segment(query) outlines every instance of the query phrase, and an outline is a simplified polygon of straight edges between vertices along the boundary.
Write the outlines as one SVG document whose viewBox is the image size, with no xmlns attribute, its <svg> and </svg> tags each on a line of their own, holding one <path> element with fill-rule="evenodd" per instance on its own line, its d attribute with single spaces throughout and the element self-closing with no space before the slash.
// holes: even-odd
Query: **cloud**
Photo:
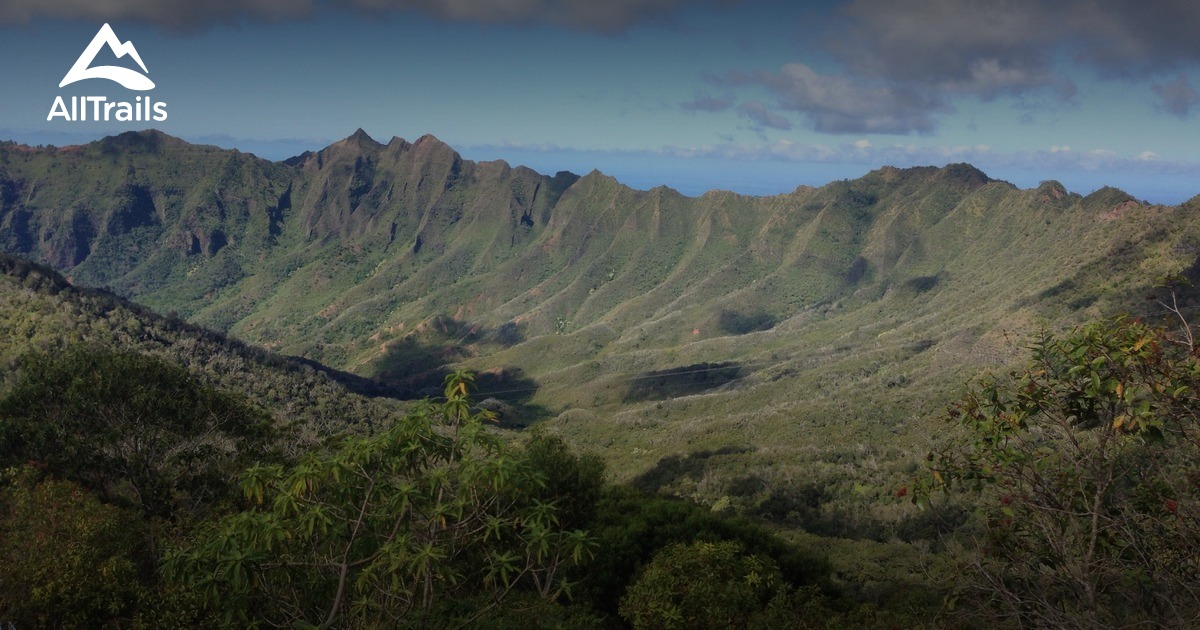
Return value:
<svg viewBox="0 0 1200 630">
<path fill-rule="evenodd" d="M 738 111 L 762 127 L 766 127 L 786 131 L 792 129 L 792 124 L 787 118 L 775 112 L 770 111 L 766 105 L 760 101 L 748 101 L 739 106 Z"/>
<path fill-rule="evenodd" d="M 675 11 L 688 2 L 698 5 L 702 0 L 437 0 L 339 0 L 339 4 L 372 11 L 414 10 L 452 21 L 463 21 L 487 24 L 549 24 L 584 31 L 607 33 L 618 33 L 643 20 L 661 18 Z"/>
<path fill-rule="evenodd" d="M 808 125 L 816 131 L 835 134 L 866 133 L 905 134 L 915 132 L 928 133 L 934 129 L 932 114 L 954 111 L 938 94 L 928 94 L 909 87 L 866 81 L 844 76 L 821 75 L 803 63 L 786 64 L 779 72 L 758 72 L 753 75 L 735 74 L 728 79 L 734 83 L 756 83 L 765 86 L 777 96 L 783 109 L 804 113 Z"/>
<path fill-rule="evenodd" d="M 1077 39 L 1079 59 L 1108 74 L 1126 76 L 1157 72 L 1200 61 L 1200 4 L 1189 0 L 1145 0 L 1135 3 L 1124 0 L 1075 0 L 1057 8 L 1068 32 Z"/>
<path fill-rule="evenodd" d="M 706 93 L 699 93 L 693 100 L 680 103 L 681 108 L 688 111 L 698 111 L 713 112 L 724 111 L 730 109 L 734 103 L 734 99 L 732 95 L 728 94 L 718 97 L 714 97 Z"/>
<path fill-rule="evenodd" d="M 98 21 L 135 20 L 178 30 L 195 30 L 219 23 L 239 22 L 250 19 L 285 19 L 307 16 L 317 4 L 382 13 L 416 11 L 446 20 L 493 24 L 549 24 L 587 32 L 618 33 L 644 20 L 661 19 L 689 4 L 718 2 L 722 0 L 352 0 L 5 0 L 0 5 L 0 24 L 25 23 L 36 18 L 78 19 Z"/>
<path fill-rule="evenodd" d="M 1151 85 L 1151 89 L 1158 95 L 1161 101 L 1159 105 L 1161 110 L 1183 119 L 1189 115 L 1193 107 L 1200 106 L 1200 94 L 1191 84 L 1186 76 L 1181 75 L 1169 83 Z"/>
<path fill-rule="evenodd" d="M 757 84 L 765 86 L 779 98 L 779 107 L 804 114 L 806 125 L 819 132 L 837 134 L 856 133 L 903 134 L 934 132 L 939 116 L 953 111 L 952 101 L 968 96 L 986 101 L 1006 97 L 1040 110 L 1050 105 L 1047 101 L 1070 102 L 1078 92 L 1063 60 L 1089 68 L 1101 77 L 1151 78 L 1200 64 L 1200 3 L 1190 0 L 1061 0 L 845 0 L 837 5 L 823 44 L 838 68 L 833 74 L 821 74 L 802 63 L 788 64 L 779 71 L 734 70 L 718 80 L 705 78 L 711 84 L 730 86 Z M 1200 95 L 1182 74 L 1177 80 L 1152 85 L 1162 111 L 1182 118 L 1200 105 Z M 1021 122 L 1033 123 L 1035 114 L 1025 111 Z"/>
<path fill-rule="evenodd" d="M 1132 77 L 1169 71 L 1179 66 L 1200 62 L 1200 3 L 1189 0 L 1064 0 L 1058 3 L 1035 0 L 852 0 L 843 5 L 844 26 L 828 46 L 853 74 L 990 98 L 1051 88 L 1065 99 L 1073 96 L 1076 86 L 1056 69 L 1056 58 L 1066 57 L 1096 69 L 1101 75 Z"/>
<path fill-rule="evenodd" d="M 1061 34 L 1061 25 L 1047 15 L 1046 3 L 1033 0 L 913 0 L 905 2 L 890 0 L 853 0 L 842 8 L 851 25 L 829 46 L 854 74 L 939 90 L 974 93 L 990 99 L 1006 93 L 1018 93 L 1063 83 L 1051 71 L 1054 46 Z"/>
<path fill-rule="evenodd" d="M 191 30 L 217 23 L 237 22 L 246 19 L 282 19 L 302 17 L 310 13 L 314 5 L 313 0 L 206 0 L 202 2 L 191 0 L 6 0 L 0 4 L 0 24 L 26 23 L 35 18 L 75 19 L 97 21 L 139 21 L 177 30 Z"/>
</svg>

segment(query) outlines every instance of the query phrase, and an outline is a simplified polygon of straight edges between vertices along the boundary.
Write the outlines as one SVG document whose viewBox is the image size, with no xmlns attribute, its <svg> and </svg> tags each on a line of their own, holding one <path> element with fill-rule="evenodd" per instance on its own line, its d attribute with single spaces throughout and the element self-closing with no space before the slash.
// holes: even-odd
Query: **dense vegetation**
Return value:
<svg viewBox="0 0 1200 630">
<path fill-rule="evenodd" d="M 1174 208 L 1146 206 L 1111 188 L 1081 198 L 1050 182 L 1024 192 L 968 167 L 881 169 L 856 180 L 759 200 L 720 192 L 689 200 L 666 189 L 635 192 L 602 175 L 546 177 L 499 163 L 472 164 L 432 138 L 379 145 L 361 132 L 324 150 L 277 164 L 144 131 L 63 149 L 0 145 L 0 248 L 46 264 L 0 255 L 0 562 L 0 617 L 33 626 L 263 624 L 290 625 L 665 626 L 1118 625 L 1140 620 L 1186 626 L 1196 621 L 1195 358 L 1187 320 L 1198 294 L 1181 281 L 1144 303 L 1148 277 L 1174 271 L 1198 279 L 1196 201 Z M 942 418 L 967 380 L 977 384 Z M 1034 363 L 999 378 L 1024 360 L 1031 342 Z M 165 318 L 116 294 L 171 312 Z"/>
<path fill-rule="evenodd" d="M 30 354 L 21 360 L 12 386 L 0 396 L 0 457 L 5 471 L 0 494 L 0 555 L 7 569 L 0 583 L 0 613 L 22 627 L 73 625 L 284 625 L 354 627 L 530 624 L 601 625 L 645 563 L 659 562 L 660 549 L 701 540 L 729 541 L 727 550 L 754 549 L 771 569 L 770 588 L 781 597 L 803 586 L 819 597 L 825 563 L 801 554 L 756 525 L 716 518 L 697 508 L 604 487 L 603 466 L 595 457 L 574 455 L 559 438 L 538 432 L 522 445 L 511 444 L 487 424 L 494 416 L 471 406 L 469 373 L 449 375 L 441 402 L 425 402 L 371 436 L 346 436 L 325 447 L 292 457 L 262 451 L 267 423 L 242 397 L 204 387 L 182 369 L 142 355 L 79 347 L 61 355 Z M 786 613 L 787 600 L 738 603 L 747 615 L 771 607 L 776 615 Z M 711 611 L 687 612 L 689 625 L 705 625 L 727 613 L 710 605 Z"/>
<path fill-rule="evenodd" d="M 758 514 L 794 529 L 780 532 L 730 512 L 646 493 L 662 484 L 648 475 L 635 487 L 610 485 L 598 456 L 577 454 L 558 436 L 541 428 L 518 434 L 495 428 L 495 414 L 472 403 L 470 372 L 450 373 L 439 396 L 375 423 L 309 446 L 243 393 L 219 386 L 160 353 L 116 350 L 96 342 L 64 344 L 52 353 L 32 348 L 13 362 L 0 397 L 0 556 L 8 569 L 0 581 L 0 613 L 23 627 L 229 625 L 552 627 L 823 627 L 897 625 L 1042 625 L 1090 627 L 1142 623 L 1189 626 L 1200 614 L 1194 553 L 1200 543 L 1199 439 L 1200 369 L 1184 306 L 1167 300 L 1173 327 L 1120 317 L 1036 340 L 1031 367 L 977 384 L 944 418 L 957 429 L 895 495 L 899 502 L 914 496 L 925 511 L 888 544 L 827 537 L 838 521 L 818 512 L 765 510 Z M 682 460 L 658 474 L 676 478 L 694 466 Z M 286 361 L 271 369 L 290 374 Z"/>
<path fill-rule="evenodd" d="M 370 425 L 372 404 L 329 388 L 327 375 L 363 391 L 414 399 L 437 394 L 444 375 L 460 368 L 478 373 L 478 398 L 510 428 L 542 424 L 605 458 L 613 477 L 625 482 L 655 470 L 659 492 L 746 514 L 770 514 L 792 522 L 821 520 L 823 533 L 880 541 L 909 537 L 922 517 L 892 495 L 929 447 L 937 429 L 927 412 L 951 401 L 967 379 L 1021 359 L 1023 339 L 1132 308 L 1152 278 L 1193 265 L 1200 236 L 1195 203 L 1174 207 L 1149 206 L 1111 188 L 1080 197 L 1052 181 L 1025 191 L 966 166 L 876 170 L 860 178 L 761 199 L 717 191 L 692 199 L 665 188 L 636 192 L 601 174 L 546 176 L 498 162 L 474 164 L 432 137 L 379 143 L 359 132 L 320 151 L 278 164 L 148 131 L 125 134 L 75 148 L 0 146 L 0 250 L 50 265 L 78 285 L 107 286 L 116 294 L 262 347 L 326 364 L 342 372 L 266 383 L 247 352 L 176 351 L 190 363 L 209 356 L 212 375 L 239 374 L 230 385 L 282 419 L 296 421 L 316 445 L 349 417 Z M 154 343 L 111 314 L 100 324 L 141 344 Z"/>
<path fill-rule="evenodd" d="M 982 381 L 948 415 L 963 429 L 961 439 L 929 457 L 934 486 L 969 496 L 978 511 L 972 526 L 975 546 L 964 558 L 966 580 L 958 586 L 979 605 L 974 614 L 991 622 L 1006 621 L 1026 626 L 1111 627 L 1145 624 L 1193 627 L 1200 619 L 1200 367 L 1190 326 L 1175 331 L 1134 320 L 1121 318 L 1096 322 L 1062 337 L 1045 335 L 1034 344 L 1032 365 L 1001 380 Z"/>
<path fill-rule="evenodd" d="M 537 429 L 518 442 L 491 426 L 495 415 L 472 405 L 469 372 L 449 375 L 440 400 L 424 402 L 369 436 L 348 435 L 298 455 L 290 455 L 265 415 L 240 395 L 203 385 L 184 369 L 149 356 L 80 345 L 56 356 L 33 352 L 23 357 L 0 399 L 0 558 L 8 569 L 0 581 L 0 612 L 23 627 L 111 624 L 122 626 L 196 625 L 407 626 L 602 626 L 620 619 L 634 627 L 816 627 L 877 624 L 1110 626 L 1144 623 L 1187 626 L 1200 619 L 1196 551 L 1200 546 L 1200 366 L 1192 339 L 1168 328 L 1119 317 L 1037 341 L 1030 368 L 978 384 L 945 418 L 961 430 L 931 457 L 912 492 L 933 516 L 966 506 L 972 515 L 955 527 L 908 542 L 940 558 L 917 585 L 887 568 L 878 576 L 906 594 L 882 596 L 832 570 L 847 561 L 825 553 L 850 549 L 834 538 L 790 543 L 761 526 L 683 501 L 650 497 L 639 490 L 605 485 L 603 463 L 593 455 L 578 456 L 558 437 Z"/>
</svg>

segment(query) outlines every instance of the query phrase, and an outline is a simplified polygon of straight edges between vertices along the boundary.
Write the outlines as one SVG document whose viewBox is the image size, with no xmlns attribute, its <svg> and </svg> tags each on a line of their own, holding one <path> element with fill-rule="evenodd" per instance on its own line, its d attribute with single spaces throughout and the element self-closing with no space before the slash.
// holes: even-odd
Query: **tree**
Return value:
<svg viewBox="0 0 1200 630">
<path fill-rule="evenodd" d="M 309 454 L 293 467 L 256 465 L 242 476 L 241 488 L 256 508 L 223 518 L 189 546 L 167 559 L 168 574 L 176 581 L 199 590 L 228 623 L 336 627 L 416 626 L 465 624 L 484 617 L 511 592 L 534 593 L 543 600 L 552 600 L 569 589 L 565 570 L 589 557 L 593 543 L 585 531 L 561 529 L 556 504 L 537 499 L 546 482 L 521 452 L 508 449 L 483 423 L 491 418 L 487 412 L 472 412 L 468 390 L 472 375 L 458 371 L 446 378 L 444 403 L 425 403 L 376 436 L 346 438 L 333 452 Z"/>
<path fill-rule="evenodd" d="M 169 517 L 178 508 L 196 513 L 227 492 L 234 472 L 262 454 L 272 432 L 265 415 L 240 398 L 198 382 L 186 369 L 151 356 L 78 346 L 58 354 L 29 353 L 20 360 L 14 384 L 0 400 L 0 465 L 19 465 L 32 460 L 54 475 L 73 480 L 98 493 L 103 500 L 128 502 L 152 516 Z"/>
<path fill-rule="evenodd" d="M 73 482 L 50 479 L 38 482 L 39 472 L 27 467 L 9 468 L 0 479 L 0 574 L 0 618 L 21 627 L 71 627 L 129 620 L 145 590 L 139 578 L 148 561 L 142 548 L 138 514 L 102 503 Z"/>
<path fill-rule="evenodd" d="M 671 544 L 658 552 L 640 575 L 631 585 L 621 603 L 620 613 L 636 628 L 709 628 L 746 627 L 766 610 L 773 598 L 786 596 L 787 590 L 783 577 L 777 565 L 767 557 L 745 554 L 740 545 L 732 541 Z"/>
<path fill-rule="evenodd" d="M 591 453 L 575 455 L 563 439 L 539 428 L 534 428 L 524 450 L 531 465 L 543 478 L 544 482 L 537 495 L 541 500 L 555 503 L 560 526 L 570 529 L 585 527 L 593 521 L 604 487 L 605 463 L 599 456 Z"/>
<path fill-rule="evenodd" d="M 1060 338 L 1044 333 L 1034 345 L 1032 365 L 1001 380 L 983 380 L 947 412 L 947 420 L 963 429 L 960 441 L 928 456 L 932 486 L 949 491 L 964 491 L 977 498 L 982 529 L 968 567 L 972 580 L 967 589 L 995 618 L 1031 625 L 1091 627 L 1147 622 L 1188 625 L 1200 621 L 1200 439 L 1200 367 L 1188 336 L 1134 319 L 1120 318 L 1092 323 Z"/>
</svg>

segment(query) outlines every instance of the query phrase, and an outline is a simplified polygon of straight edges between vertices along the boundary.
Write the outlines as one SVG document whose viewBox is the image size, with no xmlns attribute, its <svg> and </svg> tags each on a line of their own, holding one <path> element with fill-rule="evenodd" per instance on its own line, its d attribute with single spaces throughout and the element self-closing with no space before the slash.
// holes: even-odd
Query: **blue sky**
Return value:
<svg viewBox="0 0 1200 630">
<path fill-rule="evenodd" d="M 803 4 L 777 1 L 591 0 L 52 0 L 7 0 L 0 8 L 0 138 L 35 144 L 71 144 L 150 125 L 189 140 L 237 148 L 275 160 L 324 146 L 362 127 L 378 140 L 432 133 L 471 159 L 504 159 L 545 172 L 602 170 L 639 189 L 665 183 L 690 195 L 717 188 L 766 195 L 860 175 L 876 167 L 972 162 L 990 175 L 1027 187 L 1052 178 L 1083 194 L 1107 183 L 1154 202 L 1178 203 L 1200 192 L 1200 4 L 1190 0 L 1059 0 L 847 0 Z M 57 84 L 105 21 L 122 41 L 133 41 L 157 86 L 147 94 L 170 107 L 168 120 L 152 124 L 46 121 L 55 96 L 97 94 L 130 102 L 138 94 L 99 78 L 60 88 Z"/>
</svg>

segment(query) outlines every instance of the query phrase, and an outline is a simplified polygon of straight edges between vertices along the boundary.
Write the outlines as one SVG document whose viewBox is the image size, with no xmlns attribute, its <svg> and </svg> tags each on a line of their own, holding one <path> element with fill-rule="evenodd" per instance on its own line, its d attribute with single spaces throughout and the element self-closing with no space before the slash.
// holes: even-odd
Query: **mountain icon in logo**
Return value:
<svg viewBox="0 0 1200 630">
<path fill-rule="evenodd" d="M 60 88 L 84 79 L 102 78 L 116 82 L 128 89 L 143 91 L 152 89 L 156 86 L 148 77 L 131 69 L 118 66 L 90 66 L 103 46 L 107 45 L 118 59 L 128 54 L 144 72 L 148 73 L 146 66 L 131 41 L 122 43 L 109 24 L 105 23 L 98 32 L 59 84 Z"/>
</svg>

